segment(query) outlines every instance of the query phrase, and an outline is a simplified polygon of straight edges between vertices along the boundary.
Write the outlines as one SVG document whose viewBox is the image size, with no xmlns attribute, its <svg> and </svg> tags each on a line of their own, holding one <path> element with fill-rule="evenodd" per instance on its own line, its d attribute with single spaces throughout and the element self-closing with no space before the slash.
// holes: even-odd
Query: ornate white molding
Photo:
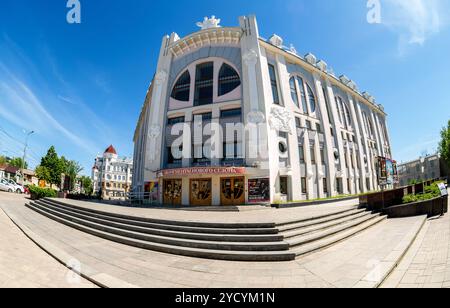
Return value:
<svg viewBox="0 0 450 308">
<path fill-rule="evenodd" d="M 270 37 L 269 41 L 271 44 L 277 47 L 280 47 L 280 49 L 283 45 L 283 39 L 279 36 L 275 34 L 274 34 Z"/>
<path fill-rule="evenodd" d="M 251 49 L 250 51 L 243 56 L 243 60 L 246 65 L 249 66 L 254 66 L 257 64 L 258 56 L 257 52 L 255 50 Z"/>
<path fill-rule="evenodd" d="M 263 113 L 259 111 L 250 111 L 252 112 L 248 113 L 247 118 L 248 123 L 257 124 L 265 122 L 266 119 Z"/>
<path fill-rule="evenodd" d="M 204 18 L 203 22 L 197 22 L 196 25 L 202 29 L 200 30 L 205 30 L 214 28 L 218 28 L 222 27 L 218 24 L 221 22 L 221 19 L 215 19 L 217 18 L 213 15 L 211 18 L 205 17 Z"/>
<path fill-rule="evenodd" d="M 270 114 L 269 123 L 270 127 L 275 130 L 283 132 L 286 132 L 290 134 L 293 134 L 292 125 L 293 118 L 291 113 L 285 109 L 273 107 Z"/>
<path fill-rule="evenodd" d="M 167 79 L 168 75 L 166 71 L 162 70 L 161 70 L 156 74 L 155 79 L 155 83 L 158 85 L 160 85 L 164 83 Z"/>
</svg>

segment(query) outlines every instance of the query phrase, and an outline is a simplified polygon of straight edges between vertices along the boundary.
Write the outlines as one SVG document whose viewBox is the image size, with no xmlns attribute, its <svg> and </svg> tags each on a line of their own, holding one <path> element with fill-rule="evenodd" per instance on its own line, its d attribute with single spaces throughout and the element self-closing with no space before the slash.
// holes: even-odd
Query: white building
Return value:
<svg viewBox="0 0 450 308">
<path fill-rule="evenodd" d="M 256 17 L 248 16 L 239 18 L 239 27 L 219 27 L 219 21 L 214 17 L 197 24 L 201 30 L 181 38 L 175 33 L 163 38 L 156 74 L 148 92 L 136 129 L 134 139 L 135 146 L 133 188 L 135 192 L 152 191 L 163 205 L 220 205 L 305 200 L 378 190 L 376 165 L 377 157 L 392 158 L 385 111 L 369 93 L 360 93 L 354 81 L 344 76 L 337 78 L 327 70 L 327 64 L 313 55 L 299 56 L 293 47 L 285 48 L 281 37 L 274 35 L 268 40 L 260 38 Z M 236 125 L 234 130 L 226 130 L 226 124 Z"/>
<path fill-rule="evenodd" d="M 112 145 L 106 149 L 103 155 L 96 158 L 94 166 L 92 170 L 92 178 L 94 194 L 99 194 L 101 191 L 101 197 L 106 200 L 124 199 L 130 191 L 132 181 L 133 163 L 132 159 L 119 157 L 113 146 Z"/>
</svg>

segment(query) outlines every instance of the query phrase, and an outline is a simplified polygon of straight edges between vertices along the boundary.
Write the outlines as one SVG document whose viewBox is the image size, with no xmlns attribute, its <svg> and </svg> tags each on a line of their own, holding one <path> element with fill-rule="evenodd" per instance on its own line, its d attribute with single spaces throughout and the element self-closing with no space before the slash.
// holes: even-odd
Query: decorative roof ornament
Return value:
<svg viewBox="0 0 450 308">
<path fill-rule="evenodd" d="M 294 55 L 298 55 L 298 53 L 294 45 L 292 43 L 290 46 L 290 49 L 289 49 L 291 53 L 296 54 Z"/>
<path fill-rule="evenodd" d="M 221 19 L 215 19 L 217 18 L 213 15 L 211 18 L 205 17 L 204 18 L 203 22 L 197 22 L 196 25 L 202 29 L 200 30 L 205 30 L 214 28 L 218 28 L 222 27 L 218 24 L 221 22 Z"/>
<path fill-rule="evenodd" d="M 283 46 L 283 39 L 279 36 L 275 34 L 274 34 L 269 38 L 269 42 L 273 45 L 280 48 Z"/>
<path fill-rule="evenodd" d="M 308 63 L 312 65 L 316 65 L 317 61 L 317 59 L 315 55 L 311 53 L 309 53 L 305 55 L 305 58 Z"/>
<path fill-rule="evenodd" d="M 346 85 L 350 82 L 350 80 L 347 76 L 343 75 L 342 74 L 339 78 L 342 83 Z"/>
<path fill-rule="evenodd" d="M 328 66 L 326 62 L 322 60 L 319 60 L 316 64 L 319 69 L 324 72 L 327 72 L 327 66 Z"/>
</svg>

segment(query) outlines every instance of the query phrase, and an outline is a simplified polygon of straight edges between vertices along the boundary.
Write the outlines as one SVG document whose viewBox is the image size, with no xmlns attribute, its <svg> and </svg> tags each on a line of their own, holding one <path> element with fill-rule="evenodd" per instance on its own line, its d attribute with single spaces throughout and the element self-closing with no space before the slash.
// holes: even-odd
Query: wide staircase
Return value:
<svg viewBox="0 0 450 308">
<path fill-rule="evenodd" d="M 201 258 L 236 261 L 289 261 L 306 254 L 325 248 L 365 230 L 387 218 L 355 207 L 311 218 L 279 224 L 271 223 L 206 223 L 182 221 L 173 221 L 134 217 L 94 210 L 67 204 L 54 199 L 43 199 L 38 201 L 27 203 L 27 207 L 53 220 L 84 232 L 109 240 L 123 244 L 145 249 L 166 253 Z"/>
</svg>

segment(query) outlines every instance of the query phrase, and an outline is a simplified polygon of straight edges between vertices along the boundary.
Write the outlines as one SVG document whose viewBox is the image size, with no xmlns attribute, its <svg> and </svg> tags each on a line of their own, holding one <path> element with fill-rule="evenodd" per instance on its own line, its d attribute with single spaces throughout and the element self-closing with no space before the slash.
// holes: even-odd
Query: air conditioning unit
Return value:
<svg viewBox="0 0 450 308">
<path fill-rule="evenodd" d="M 307 62 L 313 65 L 316 65 L 317 61 L 317 60 L 316 56 L 311 53 L 309 53 L 305 55 L 305 58 Z"/>
<path fill-rule="evenodd" d="M 273 45 L 277 47 L 280 47 L 280 49 L 283 45 L 283 39 L 279 36 L 275 34 L 274 34 L 269 38 L 269 42 Z"/>
</svg>

